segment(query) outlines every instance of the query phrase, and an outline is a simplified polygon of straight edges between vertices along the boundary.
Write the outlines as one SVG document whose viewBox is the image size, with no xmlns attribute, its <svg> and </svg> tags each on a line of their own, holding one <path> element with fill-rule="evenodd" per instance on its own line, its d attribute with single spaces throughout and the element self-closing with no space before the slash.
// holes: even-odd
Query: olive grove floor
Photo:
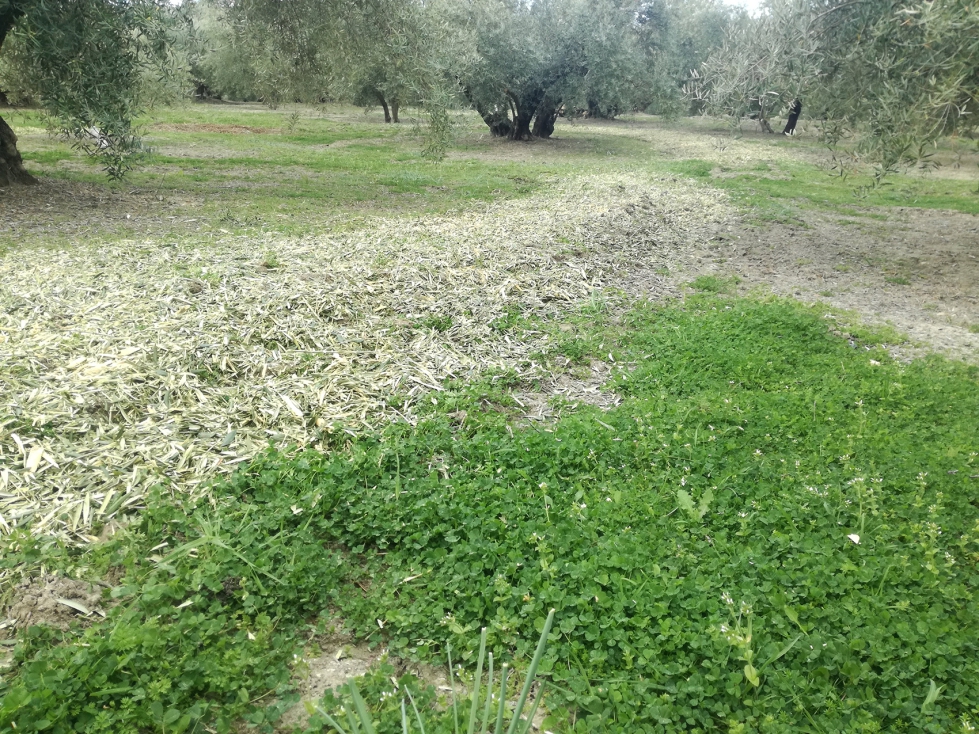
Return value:
<svg viewBox="0 0 979 734">
<path fill-rule="evenodd" d="M 434 400 L 444 381 L 509 370 L 537 387 L 524 393 L 528 418 L 542 419 L 553 399 L 608 403 L 600 388 L 609 365 L 594 364 L 591 375 L 571 374 L 547 359 L 547 324 L 596 297 L 680 297 L 686 283 L 703 274 L 730 279 L 743 291 L 764 291 L 826 305 L 828 317 L 845 308 L 867 322 L 895 326 L 893 350 L 908 358 L 930 349 L 973 362 L 979 357 L 979 196 L 974 191 L 975 155 L 949 144 L 938 156 L 948 165 L 926 174 L 909 171 L 882 189 L 869 189 L 859 176 L 833 177 L 834 157 L 805 126 L 796 139 L 734 131 L 707 119 L 664 122 L 640 115 L 621 121 L 561 122 L 553 140 L 514 144 L 491 139 L 472 116 L 458 115 L 455 146 L 441 165 L 423 160 L 418 127 L 384 125 L 376 115 L 345 108 L 266 109 L 247 105 L 202 105 L 158 111 L 144 122 L 149 152 L 143 166 L 121 183 L 108 183 L 93 163 L 46 131 L 36 112 L 9 115 L 38 186 L 0 191 L 0 369 L 0 533 L 27 523 L 81 542 L 92 542 L 91 529 L 140 504 L 147 489 L 162 482 L 187 493 L 262 451 L 272 441 L 309 447 L 387 420 L 414 419 L 419 401 Z"/>
</svg>

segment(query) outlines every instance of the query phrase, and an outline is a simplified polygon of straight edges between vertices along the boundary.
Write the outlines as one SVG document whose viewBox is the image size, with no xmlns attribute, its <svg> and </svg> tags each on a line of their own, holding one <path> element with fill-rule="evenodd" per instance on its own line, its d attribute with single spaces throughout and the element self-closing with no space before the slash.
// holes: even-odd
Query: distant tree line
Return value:
<svg viewBox="0 0 979 734">
<path fill-rule="evenodd" d="M 614 117 L 624 112 L 645 111 L 672 117 L 699 112 L 726 116 L 735 122 L 752 117 L 769 132 L 773 118 L 788 115 L 790 133 L 801 113 L 820 120 L 823 134 L 833 138 L 859 127 L 882 172 L 921 156 L 938 135 L 974 132 L 979 70 L 979 6 L 968 0 L 769 0 L 758 18 L 714 0 L 193 0 L 176 5 L 166 0 L 0 0 L 0 102 L 31 100 L 48 110 L 66 135 L 104 160 L 110 175 L 122 175 L 140 146 L 131 121 L 150 102 L 181 97 L 257 100 L 274 107 L 284 102 L 344 101 L 383 110 L 385 122 L 398 123 L 406 106 L 422 110 L 430 117 L 430 153 L 444 152 L 450 108 L 475 109 L 494 136 L 516 140 L 550 137 L 560 116 Z M 31 180 L 20 161 L 13 132 L 0 117 L 0 185 Z"/>
<path fill-rule="evenodd" d="M 198 0 L 185 6 L 197 32 L 190 70 L 198 94 L 233 99 L 260 100 L 273 105 L 286 98 L 307 101 L 323 98 L 383 108 L 386 121 L 397 122 L 401 106 L 427 107 L 438 101 L 476 109 L 494 135 L 518 140 L 551 135 L 557 115 L 611 117 L 640 109 L 677 115 L 688 110 L 682 88 L 691 68 L 701 64 L 732 23 L 744 17 L 742 12 L 714 0 L 534 0 L 430 0 L 426 2 L 387 0 L 346 5 L 338 15 L 335 2 L 302 2 L 287 9 L 263 1 Z M 309 17 L 326 19 L 322 24 L 304 25 Z"/>
<path fill-rule="evenodd" d="M 492 135 L 517 140 L 550 137 L 559 115 L 610 117 L 640 109 L 676 116 L 689 110 L 681 88 L 691 68 L 700 64 L 742 14 L 715 0 L 301 0 L 186 0 L 178 6 L 164 0 L 0 0 L 0 100 L 41 104 L 77 143 L 103 158 L 110 175 L 121 176 L 140 147 L 131 122 L 149 102 L 185 97 L 260 101 L 274 107 L 284 102 L 344 101 L 383 110 L 386 122 L 397 123 L 406 105 L 426 111 L 433 131 L 448 132 L 446 109 L 469 107 L 479 112 Z M 13 133 L 0 118 L 0 184 L 30 181 L 20 162 Z"/>
</svg>

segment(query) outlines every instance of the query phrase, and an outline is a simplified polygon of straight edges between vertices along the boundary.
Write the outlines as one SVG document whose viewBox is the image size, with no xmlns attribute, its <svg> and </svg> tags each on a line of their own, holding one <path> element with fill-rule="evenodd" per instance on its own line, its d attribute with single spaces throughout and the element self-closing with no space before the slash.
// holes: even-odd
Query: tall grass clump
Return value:
<svg viewBox="0 0 979 734">
<path fill-rule="evenodd" d="M 423 704 L 432 704 L 433 690 L 420 687 L 418 678 L 409 674 L 397 680 L 393 677 L 394 668 L 383 663 L 361 681 L 369 687 L 371 695 L 362 697 L 358 684 L 352 679 L 336 694 L 328 692 L 324 698 L 324 706 L 309 706 L 319 720 L 313 719 L 312 728 L 316 729 L 321 721 L 339 734 L 373 734 L 382 729 L 409 734 L 415 722 L 421 734 L 427 731 L 446 731 L 457 734 L 463 732 L 457 700 L 450 647 L 447 652 L 451 708 L 436 709 L 429 705 L 418 706 L 417 699 L 423 698 Z M 494 687 L 493 653 L 488 654 L 488 676 L 484 687 L 482 681 L 482 673 L 486 660 L 487 629 L 481 631 L 475 676 L 468 699 L 464 701 L 463 720 L 468 716 L 467 734 L 528 734 L 543 696 L 546 684 L 541 683 L 530 709 L 524 717 L 524 709 L 545 649 L 556 611 L 550 610 L 518 697 L 510 712 L 508 692 L 509 665 L 503 664 L 499 693 Z M 343 716 L 347 729 L 336 720 Z M 481 708 L 483 717 L 476 723 Z M 375 723 L 375 716 L 380 716 L 379 723 Z M 332 716 L 325 708 L 334 711 Z M 509 725 L 503 728 L 508 717 Z"/>
</svg>

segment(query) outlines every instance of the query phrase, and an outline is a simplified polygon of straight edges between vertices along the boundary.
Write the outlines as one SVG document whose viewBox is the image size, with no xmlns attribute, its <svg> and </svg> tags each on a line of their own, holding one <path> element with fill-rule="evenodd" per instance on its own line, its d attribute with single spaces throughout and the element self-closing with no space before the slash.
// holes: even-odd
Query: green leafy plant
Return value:
<svg viewBox="0 0 979 734">
<path fill-rule="evenodd" d="M 695 503 L 689 492 L 683 489 L 677 489 L 677 502 L 678 506 L 690 519 L 698 522 L 702 520 L 707 513 L 714 497 L 712 489 L 707 489 L 701 497 L 699 503 Z"/>
<path fill-rule="evenodd" d="M 272 270 L 278 269 L 282 264 L 277 255 L 273 250 L 267 250 L 263 256 L 262 265 L 265 269 Z"/>
<path fill-rule="evenodd" d="M 451 314 L 431 314 L 419 320 L 419 325 L 424 329 L 430 329 L 439 332 L 447 332 L 452 326 L 453 322 L 453 318 Z"/>
<path fill-rule="evenodd" d="M 443 663 L 451 645 L 453 663 L 477 670 L 484 628 L 486 661 L 508 655 L 522 671 L 537 654 L 533 642 L 553 608 L 553 628 L 534 675 L 547 685 L 549 731 L 733 730 L 794 732 L 879 730 L 950 731 L 975 722 L 979 621 L 972 590 L 979 586 L 979 516 L 972 502 L 972 476 L 979 473 L 979 368 L 937 358 L 898 363 L 878 346 L 886 335 L 847 326 L 856 350 L 824 312 L 788 302 L 689 294 L 682 303 L 639 306 L 615 319 L 581 319 L 581 358 L 605 359 L 614 343 L 615 364 L 609 386 L 622 400 L 606 412 L 582 407 L 542 426 L 513 424 L 499 407 L 519 378 L 446 386 L 426 420 L 339 442 L 331 452 L 268 453 L 197 501 L 158 494 L 127 531 L 81 555 L 20 538 L 0 561 L 85 575 L 121 575 L 107 619 L 82 630 L 23 629 L 0 691 L 0 727 L 32 732 L 126 732 L 186 726 L 227 731 L 238 720 L 265 729 L 275 726 L 290 690 L 290 664 L 328 608 L 354 637 L 384 644 L 398 657 Z M 417 680 L 397 684 L 380 670 L 356 684 L 377 732 L 418 728 L 408 690 L 430 732 L 464 730 L 472 716 L 471 697 L 442 709 Z M 320 706 L 350 734 L 342 707 L 357 711 L 349 688 Z M 688 510 L 678 510 L 678 486 L 691 497 Z M 741 636 L 728 641 L 721 624 Z"/>
</svg>

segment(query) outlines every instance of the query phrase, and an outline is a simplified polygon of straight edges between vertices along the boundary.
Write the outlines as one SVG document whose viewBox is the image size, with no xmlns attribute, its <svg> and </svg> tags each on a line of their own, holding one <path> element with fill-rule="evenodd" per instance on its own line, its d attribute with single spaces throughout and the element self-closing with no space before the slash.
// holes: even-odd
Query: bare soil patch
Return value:
<svg viewBox="0 0 979 734">
<path fill-rule="evenodd" d="M 979 216 L 928 209 L 899 208 L 861 211 L 860 216 L 843 217 L 830 212 L 799 211 L 796 215 L 804 224 L 741 225 L 720 236 L 698 253 L 690 268 L 695 273 L 736 273 L 742 280 L 742 289 L 749 290 L 761 286 L 777 294 L 855 311 L 868 323 L 889 324 L 908 334 L 918 346 L 899 352 L 908 357 L 930 350 L 975 363 L 979 358 L 979 294 Z"/>
<path fill-rule="evenodd" d="M 102 604 L 102 587 L 89 582 L 57 576 L 44 576 L 24 581 L 13 589 L 10 606 L 1 615 L 9 625 L 8 630 L 38 625 L 66 631 L 73 623 L 94 621 L 105 616 Z M 5 630 L 0 632 L 0 636 L 4 635 Z"/>
<path fill-rule="evenodd" d="M 0 232 L 0 254 L 5 246 L 21 250 L 38 247 L 87 245 L 95 241 L 106 239 L 160 237 L 170 234 L 185 234 L 195 232 L 199 227 L 198 212 L 202 203 L 201 197 L 185 192 L 176 195 L 144 189 L 110 188 L 104 185 L 59 180 L 43 177 L 36 186 L 5 188 L 0 199 L 0 219 L 5 224 Z"/>
<path fill-rule="evenodd" d="M 199 123 L 158 123 L 150 126 L 151 130 L 170 132 L 194 132 L 236 134 L 278 134 L 282 133 L 282 128 L 272 128 L 225 124 Z"/>
<path fill-rule="evenodd" d="M 305 657 L 297 668 L 295 680 L 301 700 L 287 711 L 279 723 L 279 730 L 292 732 L 296 726 L 304 728 L 309 718 L 305 708 L 305 702 L 316 704 L 328 690 L 334 690 L 345 684 L 349 679 L 365 675 L 370 667 L 382 657 L 382 650 L 372 650 L 365 645 L 335 644 L 323 647 L 321 654 Z"/>
</svg>

